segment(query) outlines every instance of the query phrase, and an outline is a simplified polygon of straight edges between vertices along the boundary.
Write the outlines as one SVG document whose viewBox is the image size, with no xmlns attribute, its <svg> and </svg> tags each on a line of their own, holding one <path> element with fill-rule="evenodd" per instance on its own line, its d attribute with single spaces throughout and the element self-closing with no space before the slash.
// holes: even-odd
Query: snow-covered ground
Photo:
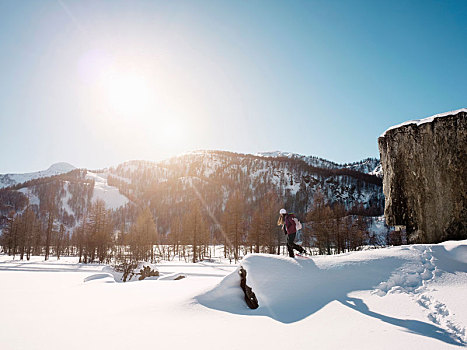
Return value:
<svg viewBox="0 0 467 350">
<path fill-rule="evenodd" d="M 198 349 L 220 348 L 225 349 L 443 349 L 466 347 L 465 326 L 467 322 L 467 241 L 431 245 L 417 245 L 388 248 L 330 256 L 315 256 L 309 259 L 260 254 L 249 255 L 240 262 L 247 271 L 247 282 L 256 294 L 260 307 L 254 311 L 246 307 L 239 284 L 238 266 L 222 262 L 204 262 L 193 264 L 170 262 L 157 264 L 162 278 L 117 284 L 105 265 L 79 265 L 75 257 L 44 262 L 37 256 L 30 262 L 14 260 L 7 256 L 0 256 L 0 311 L 0 349 L 134 349 L 145 348 Z M 183 274 L 187 277 L 178 281 L 167 277 Z"/>
</svg>

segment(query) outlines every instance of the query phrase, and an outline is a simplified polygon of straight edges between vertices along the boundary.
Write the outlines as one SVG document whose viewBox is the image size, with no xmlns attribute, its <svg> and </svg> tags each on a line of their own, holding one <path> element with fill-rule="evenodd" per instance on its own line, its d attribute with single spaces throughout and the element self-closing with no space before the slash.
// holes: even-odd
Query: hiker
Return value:
<svg viewBox="0 0 467 350">
<path fill-rule="evenodd" d="M 299 245 L 295 244 L 294 241 L 296 236 L 297 230 L 297 223 L 301 225 L 297 218 L 291 213 L 287 213 L 286 209 L 280 209 L 280 216 L 278 220 L 278 226 L 282 225 L 284 232 L 287 236 L 287 247 L 290 257 L 294 258 L 295 257 L 294 253 L 294 249 L 301 253 L 305 253 L 305 249 Z"/>
</svg>

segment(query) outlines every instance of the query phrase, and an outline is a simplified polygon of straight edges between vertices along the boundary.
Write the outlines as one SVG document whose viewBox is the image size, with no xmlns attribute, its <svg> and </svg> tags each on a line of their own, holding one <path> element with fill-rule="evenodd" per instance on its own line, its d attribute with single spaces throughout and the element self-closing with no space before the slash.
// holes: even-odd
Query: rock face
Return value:
<svg viewBox="0 0 467 350">
<path fill-rule="evenodd" d="M 383 190 L 385 197 L 385 216 L 388 224 L 392 226 L 405 226 L 409 242 L 420 243 L 436 243 L 448 239 L 467 239 L 467 108 L 419 120 L 411 121 L 388 129 L 378 140 L 383 173 Z"/>
</svg>

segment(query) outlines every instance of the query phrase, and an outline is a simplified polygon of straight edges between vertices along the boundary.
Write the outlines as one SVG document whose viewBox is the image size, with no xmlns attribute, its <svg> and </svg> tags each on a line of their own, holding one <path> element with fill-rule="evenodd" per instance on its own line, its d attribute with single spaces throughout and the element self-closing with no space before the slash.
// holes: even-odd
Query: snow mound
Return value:
<svg viewBox="0 0 467 350">
<path fill-rule="evenodd" d="M 236 314 L 262 316 L 266 316 L 283 323 L 291 323 L 303 320 L 335 302 L 387 323 L 404 327 L 410 332 L 428 336 L 452 344 L 465 345 L 467 341 L 465 327 L 456 313 L 451 310 L 448 302 L 450 294 L 442 295 L 443 299 L 438 300 L 433 293 L 436 288 L 429 287 L 441 283 L 442 288 L 450 288 L 454 288 L 467 279 L 467 240 L 433 245 L 414 245 L 342 254 L 333 256 L 315 256 L 311 258 L 299 259 L 263 254 L 249 254 L 240 262 L 247 272 L 247 283 L 256 295 L 259 303 L 259 309 L 251 310 L 247 308 L 240 286 L 240 278 L 237 270 L 226 277 L 210 291 L 196 297 L 197 301 L 206 307 Z M 428 322 L 395 318 L 373 312 L 359 299 L 353 296 L 359 293 L 366 293 L 389 300 L 396 295 L 406 295 L 424 310 Z"/>
<path fill-rule="evenodd" d="M 462 264 L 467 264 L 467 245 L 458 245 L 456 241 L 452 241 L 448 242 L 444 242 L 443 246 L 450 259 L 458 262 Z"/>
<path fill-rule="evenodd" d="M 268 316 L 281 322 L 290 323 L 298 321 L 314 313 L 332 301 L 336 300 L 346 302 L 348 293 L 359 290 L 371 290 L 377 285 L 390 277 L 392 271 L 406 262 L 406 258 L 389 256 L 383 254 L 377 255 L 371 252 L 360 252 L 360 257 L 354 254 L 350 255 L 353 259 L 346 259 L 346 255 L 324 259 L 322 257 L 310 259 L 294 259 L 286 257 L 264 254 L 255 254 L 247 255 L 240 264 L 247 270 L 247 283 L 256 295 L 259 302 L 259 308 L 253 311 L 248 309 L 243 299 L 243 294 L 240 288 L 240 277 L 237 271 L 233 272 L 211 291 L 197 297 L 198 302 L 208 307 L 234 313 L 259 315 Z M 329 264 L 330 259 L 333 263 Z"/>
<path fill-rule="evenodd" d="M 86 282 L 98 280 L 103 280 L 107 283 L 114 283 L 115 281 L 114 277 L 112 274 L 108 273 L 97 273 L 99 274 L 94 274 L 86 277 L 84 278 L 84 282 Z"/>
</svg>

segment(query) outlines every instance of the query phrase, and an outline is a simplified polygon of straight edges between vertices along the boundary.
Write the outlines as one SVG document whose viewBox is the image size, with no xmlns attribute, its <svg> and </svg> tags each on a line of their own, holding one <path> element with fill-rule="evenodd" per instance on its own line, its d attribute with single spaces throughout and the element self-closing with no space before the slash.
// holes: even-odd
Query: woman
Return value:
<svg viewBox="0 0 467 350">
<path fill-rule="evenodd" d="M 297 229 L 294 214 L 290 213 L 288 214 L 285 209 L 280 209 L 280 216 L 278 220 L 278 225 L 282 225 L 284 232 L 287 236 L 287 247 L 290 257 L 294 258 L 295 257 L 294 253 L 294 249 L 301 253 L 305 252 L 304 248 L 294 243 L 296 235 Z"/>
</svg>

